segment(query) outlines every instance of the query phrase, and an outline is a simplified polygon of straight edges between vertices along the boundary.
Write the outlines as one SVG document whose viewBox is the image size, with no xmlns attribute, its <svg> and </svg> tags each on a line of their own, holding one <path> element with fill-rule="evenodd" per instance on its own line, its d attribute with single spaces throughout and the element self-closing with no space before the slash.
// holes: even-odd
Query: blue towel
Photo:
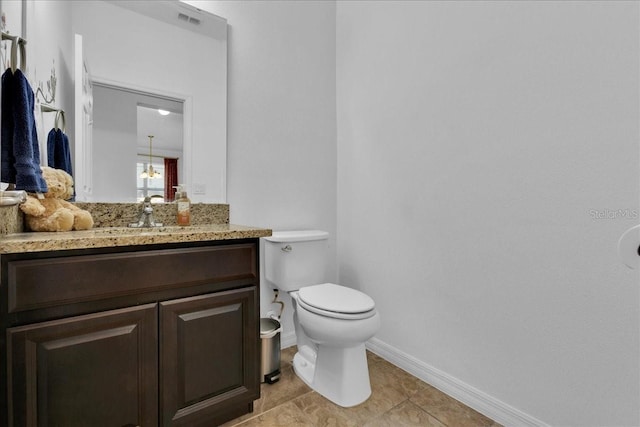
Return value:
<svg viewBox="0 0 640 427">
<path fill-rule="evenodd" d="M 3 109 L 2 134 L 2 155 L 6 151 L 8 163 L 6 166 L 8 170 L 5 176 L 5 158 L 2 159 L 2 181 L 10 183 L 15 182 L 16 189 L 31 192 L 47 192 L 47 186 L 44 180 L 40 166 L 40 156 L 34 112 L 34 93 L 22 71 L 18 69 L 12 74 L 10 69 L 3 74 L 2 105 Z M 5 106 L 9 109 L 6 113 L 10 115 L 5 123 Z"/>
<path fill-rule="evenodd" d="M 0 181 L 7 183 L 11 183 L 15 184 L 16 180 L 15 159 L 13 152 L 13 138 L 14 124 L 12 115 L 13 111 L 10 94 L 13 93 L 13 75 L 11 70 L 7 70 L 2 76 L 1 122 L 0 147 L 1 145 L 0 158 L 1 159 L 0 168 L 1 174 Z"/>
<path fill-rule="evenodd" d="M 71 157 L 68 136 L 60 129 L 53 129 L 48 133 L 47 144 L 47 163 L 49 167 L 63 170 L 73 177 Z M 70 200 L 75 200 L 75 188 L 74 191 L 73 196 Z"/>
<path fill-rule="evenodd" d="M 48 133 L 47 147 L 48 166 L 58 169 L 62 169 L 70 175 L 73 176 L 68 136 L 60 129 L 53 129 Z"/>
</svg>

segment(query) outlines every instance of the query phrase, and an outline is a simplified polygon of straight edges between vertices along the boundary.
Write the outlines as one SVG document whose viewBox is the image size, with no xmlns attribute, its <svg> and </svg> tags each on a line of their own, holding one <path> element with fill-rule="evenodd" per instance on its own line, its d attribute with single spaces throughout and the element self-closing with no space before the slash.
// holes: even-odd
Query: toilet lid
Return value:
<svg viewBox="0 0 640 427">
<path fill-rule="evenodd" d="M 338 285 L 331 283 L 325 283 L 301 288 L 298 292 L 299 299 L 308 305 L 316 308 L 320 310 L 338 313 L 352 314 L 369 312 L 375 308 L 375 304 L 372 298 L 365 294 L 357 290 Z"/>
</svg>

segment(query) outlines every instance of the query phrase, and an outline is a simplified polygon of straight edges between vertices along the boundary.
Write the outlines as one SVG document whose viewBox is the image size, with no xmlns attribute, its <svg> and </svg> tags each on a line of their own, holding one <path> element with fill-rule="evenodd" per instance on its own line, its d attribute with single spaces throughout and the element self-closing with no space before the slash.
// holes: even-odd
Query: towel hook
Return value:
<svg viewBox="0 0 640 427">
<path fill-rule="evenodd" d="M 20 68 L 23 73 L 27 73 L 27 63 L 26 46 L 27 42 L 26 40 L 19 37 L 17 39 L 17 44 L 19 45 L 20 51 Z"/>
<path fill-rule="evenodd" d="M 17 62 L 19 36 L 13 36 L 3 31 L 1 40 L 11 40 L 10 68 L 13 73 L 17 69 L 17 65 L 18 61 Z"/>
<path fill-rule="evenodd" d="M 54 124 L 55 129 L 59 129 L 63 132 L 65 132 L 66 124 L 65 114 L 63 110 L 57 110 L 56 113 Z M 63 123 L 60 127 L 59 122 Z"/>
<path fill-rule="evenodd" d="M 27 42 L 23 39 L 17 36 L 11 36 L 3 34 L 1 38 L 11 40 L 11 69 L 14 74 L 17 69 L 19 69 L 25 73 L 26 73 L 27 61 L 26 54 L 26 50 L 25 46 Z M 20 67 L 18 67 L 18 48 L 20 53 Z"/>
<path fill-rule="evenodd" d="M 10 65 L 12 73 L 14 73 L 17 69 L 18 59 L 17 61 L 18 49 L 17 37 L 11 39 L 11 54 Z"/>
</svg>

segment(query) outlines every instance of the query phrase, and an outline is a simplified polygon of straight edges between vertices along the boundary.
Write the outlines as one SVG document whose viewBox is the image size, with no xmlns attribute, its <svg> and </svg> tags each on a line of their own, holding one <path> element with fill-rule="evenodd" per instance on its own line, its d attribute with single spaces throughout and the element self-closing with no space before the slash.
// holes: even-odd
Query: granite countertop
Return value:
<svg viewBox="0 0 640 427">
<path fill-rule="evenodd" d="M 96 228 L 90 230 L 63 232 L 28 232 L 7 234 L 0 236 L 0 253 L 16 253 L 63 250 L 139 245 L 223 240 L 266 237 L 271 235 L 271 229 L 229 224 L 209 224 L 207 225 L 176 226 L 145 228 L 110 227 Z"/>
</svg>

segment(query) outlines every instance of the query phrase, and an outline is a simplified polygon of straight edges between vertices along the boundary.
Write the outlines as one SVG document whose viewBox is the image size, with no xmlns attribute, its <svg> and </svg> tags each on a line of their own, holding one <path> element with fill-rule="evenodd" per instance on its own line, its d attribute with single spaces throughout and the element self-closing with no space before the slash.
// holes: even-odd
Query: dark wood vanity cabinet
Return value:
<svg viewBox="0 0 640 427">
<path fill-rule="evenodd" d="M 9 408 L 12 426 L 129 425 L 157 425 L 157 311 L 154 304 L 141 306 L 12 328 L 7 332 L 10 376 L 9 381 Z"/>
<path fill-rule="evenodd" d="M 259 349 L 255 335 L 258 313 L 254 312 L 258 295 L 256 288 L 251 287 L 169 301 L 160 303 L 160 348 L 159 352 L 160 404 L 161 421 L 163 425 L 195 426 L 201 419 L 215 420 L 218 414 L 221 421 L 234 418 L 252 410 L 246 406 L 259 396 L 259 366 L 255 363 L 259 358 Z M 209 421 L 203 425 L 215 425 Z"/>
<path fill-rule="evenodd" d="M 2 348 L 0 396 L 6 403 L 6 411 L 0 408 L 1 426 L 215 426 L 252 410 L 252 402 L 259 397 L 259 280 L 257 238 L 231 241 L 117 248 L 0 255 L 1 272 Z"/>
</svg>

